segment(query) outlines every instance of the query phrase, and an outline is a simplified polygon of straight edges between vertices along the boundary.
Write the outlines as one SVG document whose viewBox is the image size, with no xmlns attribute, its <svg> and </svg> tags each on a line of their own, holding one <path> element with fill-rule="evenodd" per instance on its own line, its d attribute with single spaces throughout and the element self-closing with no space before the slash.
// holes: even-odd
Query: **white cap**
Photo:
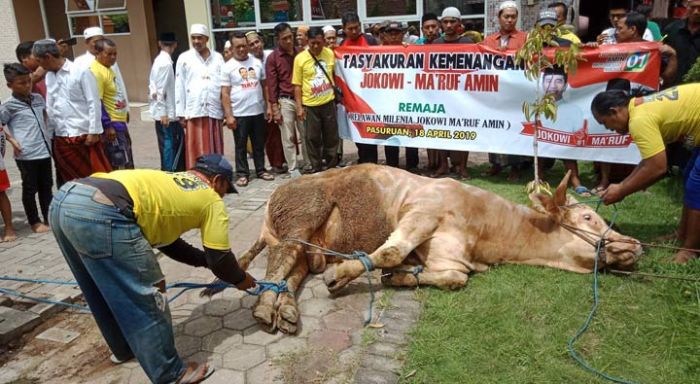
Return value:
<svg viewBox="0 0 700 384">
<path fill-rule="evenodd" d="M 516 10 L 517 12 L 518 8 L 516 1 L 508 0 L 507 1 L 503 1 L 499 6 L 498 10 L 499 12 L 503 10 L 508 8 L 512 8 Z"/>
<path fill-rule="evenodd" d="M 449 18 L 461 19 L 461 13 L 458 8 L 454 7 L 448 7 L 443 10 L 443 11 L 440 19 Z"/>
<path fill-rule="evenodd" d="M 97 36 L 103 36 L 104 34 L 103 30 L 99 27 L 89 27 L 84 30 L 83 36 L 86 40 Z"/>
<path fill-rule="evenodd" d="M 209 32 L 208 27 L 202 24 L 192 24 L 190 28 L 190 35 L 202 35 L 208 37 L 209 37 Z"/>
<path fill-rule="evenodd" d="M 226 40 L 225 44 L 224 45 L 224 49 L 230 49 L 231 47 L 231 42 L 230 40 Z"/>
<path fill-rule="evenodd" d="M 334 27 L 330 25 L 327 25 L 322 28 L 324 34 L 325 34 L 332 31 L 335 32 L 335 28 Z"/>
</svg>

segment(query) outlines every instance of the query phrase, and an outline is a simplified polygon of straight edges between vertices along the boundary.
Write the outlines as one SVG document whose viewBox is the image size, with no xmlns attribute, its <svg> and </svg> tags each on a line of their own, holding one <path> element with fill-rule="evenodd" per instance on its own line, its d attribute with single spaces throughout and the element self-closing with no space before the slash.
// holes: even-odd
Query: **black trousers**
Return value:
<svg viewBox="0 0 700 384">
<path fill-rule="evenodd" d="M 391 146 L 384 146 L 385 152 L 386 161 L 387 165 L 394 167 L 399 167 L 399 152 L 401 147 Z M 409 170 L 417 168 L 419 163 L 418 148 L 405 147 L 406 159 L 406 169 Z"/>
<path fill-rule="evenodd" d="M 53 183 L 52 174 L 52 162 L 50 158 L 35 160 L 16 160 L 17 166 L 20 171 L 22 182 L 22 201 L 25 213 L 29 224 L 34 225 L 41 222 L 38 212 L 35 195 L 38 193 L 39 203 L 44 220 L 44 223 L 48 223 L 48 214 L 49 206 L 52 200 L 52 187 Z"/>
<path fill-rule="evenodd" d="M 256 175 L 260 176 L 265 170 L 265 153 L 264 151 L 266 139 L 266 122 L 263 114 L 254 116 L 236 117 L 236 128 L 233 132 L 235 145 L 235 155 L 236 173 L 237 177 L 250 177 L 250 172 L 247 157 L 247 141 L 250 136 L 253 150 L 253 158 Z"/>
<path fill-rule="evenodd" d="M 358 152 L 358 163 L 371 163 L 378 164 L 378 158 L 377 145 L 372 144 L 356 143 L 357 148 Z"/>
<path fill-rule="evenodd" d="M 338 131 L 337 119 L 335 103 L 331 101 L 327 103 L 319 106 L 305 106 L 306 112 L 306 130 L 305 143 L 307 148 L 308 160 L 314 171 L 321 171 L 322 161 L 326 160 L 326 167 L 333 168 L 337 165 L 338 160 L 337 153 L 340 141 Z"/>
</svg>

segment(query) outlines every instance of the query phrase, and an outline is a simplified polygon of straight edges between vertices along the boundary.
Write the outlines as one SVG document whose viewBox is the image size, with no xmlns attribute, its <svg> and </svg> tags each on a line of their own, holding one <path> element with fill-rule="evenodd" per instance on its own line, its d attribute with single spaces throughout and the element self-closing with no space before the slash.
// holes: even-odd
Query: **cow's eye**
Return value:
<svg viewBox="0 0 700 384">
<path fill-rule="evenodd" d="M 590 214 L 584 214 L 583 216 L 584 220 L 589 221 L 590 221 L 592 217 L 591 216 Z"/>
</svg>

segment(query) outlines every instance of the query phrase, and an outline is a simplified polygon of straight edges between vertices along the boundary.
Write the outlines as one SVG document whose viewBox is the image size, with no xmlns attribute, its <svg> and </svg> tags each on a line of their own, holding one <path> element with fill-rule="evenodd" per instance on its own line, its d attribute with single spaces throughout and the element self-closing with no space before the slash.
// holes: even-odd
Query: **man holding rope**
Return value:
<svg viewBox="0 0 700 384">
<path fill-rule="evenodd" d="M 98 174 L 66 183 L 56 194 L 50 207 L 49 222 L 62 252 L 72 271 L 107 343 L 113 354 L 111 359 L 116 365 L 136 357 L 152 383 L 199 383 L 214 372 L 209 363 L 184 363 L 176 351 L 171 318 L 165 293 L 165 279 L 152 248 L 157 247 L 164 253 L 178 261 L 197 267 L 209 267 L 218 278 L 242 290 L 256 286 L 252 276 L 240 268 L 230 248 L 228 234 L 228 215 L 222 198 L 224 194 L 236 192 L 233 183 L 233 167 L 219 154 L 202 155 L 189 172 L 169 173 L 157 170 L 125 170 Z M 200 229 L 204 252 L 180 239 L 182 233 L 195 228 Z"/>
<path fill-rule="evenodd" d="M 630 134 L 640 151 L 642 160 L 632 173 L 619 184 L 612 184 L 600 194 L 605 204 L 616 203 L 635 192 L 649 187 L 667 172 L 666 144 L 693 138 L 694 151 L 684 173 L 684 206 L 677 237 L 683 242 L 683 248 L 677 251 L 674 257 L 674 262 L 682 264 L 697 258 L 700 245 L 700 111 L 700 84 L 688 84 L 667 89 L 658 93 L 631 99 L 627 92 L 619 90 L 611 90 L 600 93 L 592 100 L 591 109 L 596 120 L 607 128 L 621 134 Z"/>
</svg>

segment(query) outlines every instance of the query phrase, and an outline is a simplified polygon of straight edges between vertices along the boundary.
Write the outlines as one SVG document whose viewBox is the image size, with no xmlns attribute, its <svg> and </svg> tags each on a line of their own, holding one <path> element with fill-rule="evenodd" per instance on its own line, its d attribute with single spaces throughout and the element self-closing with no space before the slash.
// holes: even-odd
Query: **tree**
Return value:
<svg viewBox="0 0 700 384">
<path fill-rule="evenodd" d="M 557 66 L 564 69 L 566 73 L 575 73 L 580 59 L 580 46 L 573 44 L 569 47 L 560 47 L 561 35 L 567 32 L 566 27 L 562 25 L 555 26 L 549 25 L 536 25 L 528 34 L 526 42 L 516 53 L 516 61 L 518 65 L 525 63 L 525 75 L 528 80 L 537 82 L 535 101 L 524 101 L 522 105 L 523 114 L 528 122 L 534 121 L 533 150 L 534 162 L 534 180 L 527 185 L 527 192 L 542 192 L 551 193 L 548 184 L 540 178 L 538 167 L 538 132 L 541 125 L 541 115 L 555 122 L 557 115 L 557 106 L 553 95 L 542 94 L 540 77 L 545 69 Z"/>
</svg>

